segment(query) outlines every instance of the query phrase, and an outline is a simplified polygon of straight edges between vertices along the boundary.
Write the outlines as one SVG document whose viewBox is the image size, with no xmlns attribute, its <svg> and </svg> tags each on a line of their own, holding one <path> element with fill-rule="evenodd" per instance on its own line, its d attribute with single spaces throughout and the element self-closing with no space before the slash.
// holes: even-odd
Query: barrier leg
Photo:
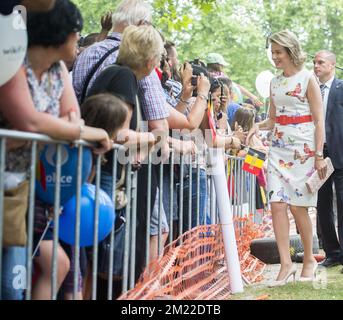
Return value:
<svg viewBox="0 0 343 320">
<path fill-rule="evenodd" d="M 237 247 L 235 236 L 232 213 L 229 200 L 223 158 L 223 150 L 219 149 L 209 149 L 209 161 L 212 168 L 212 175 L 214 182 L 216 193 L 217 203 L 219 211 L 220 222 L 222 226 L 222 232 L 229 276 L 232 293 L 236 293 L 243 292 L 243 285 Z"/>
</svg>

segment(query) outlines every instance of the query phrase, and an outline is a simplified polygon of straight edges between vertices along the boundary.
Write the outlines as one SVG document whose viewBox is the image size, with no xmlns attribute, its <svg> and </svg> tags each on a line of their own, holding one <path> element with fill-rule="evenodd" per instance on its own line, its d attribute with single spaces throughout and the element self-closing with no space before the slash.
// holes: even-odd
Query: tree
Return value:
<svg viewBox="0 0 343 320">
<path fill-rule="evenodd" d="M 233 80 L 253 90 L 256 76 L 262 71 L 267 69 L 276 72 L 267 59 L 265 45 L 267 36 L 271 33 L 287 28 L 293 31 L 300 39 L 304 49 L 310 55 L 321 49 L 329 49 L 338 54 L 343 51 L 343 10 L 341 6 L 341 0 L 254 0 L 194 0 L 190 1 L 180 0 L 149 0 L 153 8 L 154 25 L 163 33 L 166 39 L 171 40 L 177 44 L 181 61 L 197 58 L 204 59 L 209 52 L 220 52 L 230 64 L 226 71 Z M 100 17 L 108 10 L 113 10 L 120 0 L 91 0 L 87 1 L 75 0 L 82 12 L 85 20 L 84 33 L 100 31 Z M 309 56 L 307 67 L 312 69 L 311 56 Z M 343 58 L 338 56 L 338 65 L 343 65 Z"/>
<path fill-rule="evenodd" d="M 107 12 L 115 9 L 120 0 L 86 0 L 88 1 L 82 0 L 71 0 L 76 4 L 80 10 L 84 19 L 84 27 L 81 34 L 86 35 L 95 32 L 100 32 L 101 28 L 100 20 L 102 15 L 103 15 Z"/>
</svg>

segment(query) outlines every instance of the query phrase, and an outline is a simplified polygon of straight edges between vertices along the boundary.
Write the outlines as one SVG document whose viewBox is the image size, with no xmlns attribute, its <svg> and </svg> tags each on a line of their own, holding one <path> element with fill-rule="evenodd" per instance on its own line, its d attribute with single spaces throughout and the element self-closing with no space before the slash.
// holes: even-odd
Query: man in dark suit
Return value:
<svg viewBox="0 0 343 320">
<path fill-rule="evenodd" d="M 327 257 L 321 265 L 325 267 L 335 266 L 343 263 L 343 124 L 343 80 L 335 78 L 335 72 L 336 56 L 331 51 L 323 50 L 316 53 L 314 60 L 314 71 L 319 80 L 320 87 L 323 101 L 325 122 L 325 140 L 323 152 L 323 157 L 330 157 L 335 169 L 332 175 L 321 188 L 318 193 L 317 212 L 323 247 Z M 336 232 L 334 215 L 333 210 L 333 183 L 335 184 L 335 188 L 337 199 L 338 237 Z"/>
</svg>

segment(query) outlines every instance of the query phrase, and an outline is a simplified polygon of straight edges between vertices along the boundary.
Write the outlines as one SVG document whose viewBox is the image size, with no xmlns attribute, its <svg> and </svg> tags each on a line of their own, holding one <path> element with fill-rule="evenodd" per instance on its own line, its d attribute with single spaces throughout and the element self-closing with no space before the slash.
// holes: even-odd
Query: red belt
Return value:
<svg viewBox="0 0 343 320">
<path fill-rule="evenodd" d="M 313 122 L 312 117 L 311 115 L 299 116 L 290 116 L 283 115 L 276 117 L 276 122 L 282 125 L 293 124 L 298 124 L 308 122 Z"/>
</svg>

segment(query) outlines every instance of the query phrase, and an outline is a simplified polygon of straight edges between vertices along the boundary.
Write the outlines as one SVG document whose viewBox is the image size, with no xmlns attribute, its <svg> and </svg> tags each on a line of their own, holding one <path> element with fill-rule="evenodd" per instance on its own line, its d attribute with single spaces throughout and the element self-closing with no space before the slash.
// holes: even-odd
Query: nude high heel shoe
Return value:
<svg viewBox="0 0 343 320">
<path fill-rule="evenodd" d="M 289 271 L 285 277 L 284 279 L 280 280 L 275 280 L 271 282 L 271 283 L 267 286 L 271 288 L 274 287 L 282 286 L 287 284 L 288 280 L 292 275 L 293 277 L 293 282 L 295 282 L 295 277 L 297 269 L 297 266 L 293 264 Z"/>
<path fill-rule="evenodd" d="M 317 270 L 318 268 L 318 264 L 316 261 L 313 268 L 313 272 L 311 277 L 301 277 L 299 278 L 299 282 L 306 282 L 313 281 L 315 279 Z"/>
</svg>

